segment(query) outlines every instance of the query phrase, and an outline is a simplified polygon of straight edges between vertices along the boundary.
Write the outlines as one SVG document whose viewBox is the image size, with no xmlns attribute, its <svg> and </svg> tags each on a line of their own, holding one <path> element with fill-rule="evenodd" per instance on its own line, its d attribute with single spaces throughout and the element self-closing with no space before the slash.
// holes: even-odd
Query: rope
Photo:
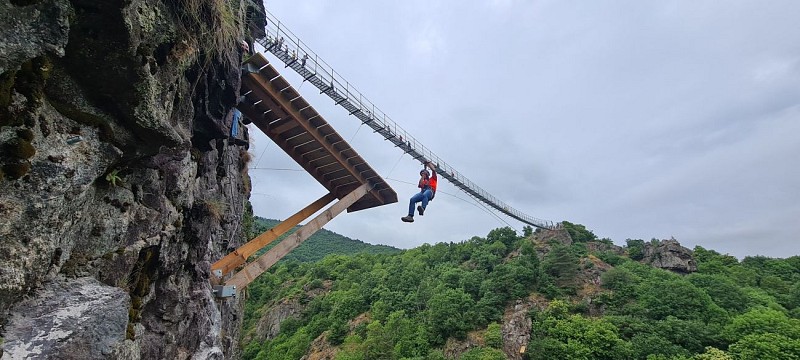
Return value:
<svg viewBox="0 0 800 360">
<path fill-rule="evenodd" d="M 275 37 L 290 39 L 283 49 L 269 38 L 260 40 L 266 51 L 275 55 L 279 60 L 288 65 L 296 61 L 296 56 L 290 56 L 289 50 L 297 51 L 314 55 L 310 60 L 315 64 L 313 73 L 305 66 L 300 67 L 296 66 L 290 68 L 305 78 L 310 75 L 316 75 L 325 81 L 310 82 L 339 105 L 352 112 L 353 108 L 363 110 L 364 106 L 362 101 L 365 97 L 353 86 L 337 73 L 311 50 L 295 35 L 284 26 L 277 25 L 281 23 L 271 12 L 265 11 L 269 20 L 267 31 L 276 33 Z M 542 228 L 553 228 L 552 222 L 545 221 L 530 217 L 496 198 L 487 191 L 464 178 L 459 180 L 469 189 L 474 191 L 475 195 L 470 195 L 475 199 L 496 209 L 500 212 L 519 220 L 524 223 Z M 407 142 L 410 153 L 420 158 L 431 160 L 437 159 L 437 166 L 449 167 L 434 154 L 419 143 L 397 124 L 376 107 L 372 106 L 371 113 L 379 112 L 383 114 L 382 119 L 373 118 L 382 130 L 381 135 L 387 140 L 395 136 L 402 134 Z M 317 64 L 321 72 L 317 72 Z M 327 79 L 332 82 L 328 85 Z M 359 117 L 363 124 L 364 119 Z M 410 145 L 413 139 L 414 146 Z M 290 44 L 293 49 L 288 49 Z"/>
<path fill-rule="evenodd" d="M 516 232 L 520 232 L 518 230 L 504 219 L 502 218 L 493 211 L 480 202 L 475 202 L 479 205 L 487 212 L 489 213 L 496 218 L 504 223 Z"/>
<path fill-rule="evenodd" d="M 270 197 L 274 197 L 273 195 L 266 193 L 255 192 L 251 192 L 251 195 L 257 195 Z"/>
<path fill-rule="evenodd" d="M 263 170 L 282 171 L 288 171 L 305 172 L 306 170 L 301 169 L 281 168 L 275 168 L 265 167 L 261 168 L 255 167 L 253 167 L 249 169 L 259 170 Z"/>
<path fill-rule="evenodd" d="M 401 158 L 405 155 L 405 151 L 404 153 L 402 153 L 394 165 L 389 172 L 387 176 L 384 176 L 388 179 L 392 174 L 395 169 L 399 164 L 399 162 L 403 159 Z"/>
<path fill-rule="evenodd" d="M 362 122 L 357 129 L 349 141 L 349 143 L 352 143 L 358 133 L 363 125 L 365 124 Z"/>
<path fill-rule="evenodd" d="M 264 148 L 256 163 L 254 167 L 251 167 L 251 169 L 257 169 L 258 165 L 263 157 L 264 154 L 267 149 L 269 143 L 268 141 Z"/>
</svg>

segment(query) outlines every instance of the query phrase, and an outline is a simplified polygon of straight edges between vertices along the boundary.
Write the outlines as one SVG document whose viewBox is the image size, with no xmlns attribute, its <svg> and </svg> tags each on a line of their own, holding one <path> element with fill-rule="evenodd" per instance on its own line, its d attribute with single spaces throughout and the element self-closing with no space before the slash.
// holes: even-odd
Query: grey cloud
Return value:
<svg viewBox="0 0 800 360">
<path fill-rule="evenodd" d="M 510 1 L 472 2 L 323 2 L 268 2 L 269 9 L 384 111 L 442 158 L 484 189 L 534 217 L 583 223 L 599 235 L 623 244 L 626 238 L 674 237 L 688 246 L 699 245 L 741 257 L 752 253 L 784 257 L 799 254 L 800 212 L 800 143 L 795 139 L 800 129 L 800 33 L 795 20 L 800 4 L 794 1 L 672 2 L 602 2 Z M 464 240 L 508 223 L 520 230 L 522 223 L 490 215 L 445 181 L 425 217 L 410 225 L 399 222 L 416 187 L 389 179 L 399 196 L 400 203 L 340 216 L 328 225 L 331 230 L 369 242 L 411 247 L 427 242 Z M 385 177 L 413 183 L 420 165 L 390 146 L 378 136 L 360 127 L 358 121 L 285 69 L 283 73 L 347 140 L 363 157 Z M 322 188 L 306 173 L 254 170 L 254 192 L 269 194 L 252 197 L 259 216 L 285 217 L 322 195 Z M 259 166 L 300 168 L 273 146 Z"/>
</svg>

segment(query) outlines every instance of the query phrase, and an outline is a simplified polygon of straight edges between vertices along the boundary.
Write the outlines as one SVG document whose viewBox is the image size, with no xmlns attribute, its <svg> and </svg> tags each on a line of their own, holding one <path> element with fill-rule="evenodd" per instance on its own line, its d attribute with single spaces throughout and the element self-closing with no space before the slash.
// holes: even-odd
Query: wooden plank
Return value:
<svg viewBox="0 0 800 360">
<path fill-rule="evenodd" d="M 329 141 L 327 141 L 317 129 L 312 127 L 303 116 L 286 98 L 282 96 L 280 90 L 275 87 L 273 83 L 268 82 L 254 74 L 250 74 L 246 77 L 261 86 L 259 87 L 268 92 L 273 100 L 285 111 L 291 116 L 298 120 L 298 122 L 303 127 L 323 146 L 347 169 L 362 183 L 369 183 L 361 175 L 361 174 L 354 169 L 352 165 L 337 147 L 333 146 Z M 380 202 L 384 201 L 381 194 L 373 190 L 372 195 Z M 349 145 L 340 145 L 339 148 L 350 148 Z"/>
<path fill-rule="evenodd" d="M 280 134 L 299 126 L 299 124 L 295 121 L 289 121 L 279 126 L 277 126 L 273 128 L 271 126 L 270 131 L 274 134 Z"/>
<path fill-rule="evenodd" d="M 323 175 L 328 171 L 323 171 L 309 162 L 307 158 L 301 156 L 297 153 L 293 151 L 293 146 L 284 136 L 285 134 L 276 134 L 270 131 L 269 126 L 263 126 L 259 122 L 253 122 L 282 149 L 310 174 L 326 188 L 330 191 L 333 191 L 337 188 L 324 180 Z M 245 87 L 251 90 L 255 96 L 260 98 L 269 99 L 269 102 L 275 106 L 276 111 L 284 112 L 279 105 L 273 103 L 270 94 L 257 83 L 251 85 L 251 76 L 241 78 Z M 336 158 L 333 153 L 327 152 L 330 156 L 334 158 L 336 164 L 342 165 Z M 335 191 L 334 194 L 338 197 L 343 197 L 346 193 Z M 292 131 L 301 131 L 306 132 L 305 128 L 297 127 Z M 287 119 L 289 121 L 300 125 L 296 118 Z M 239 109 L 245 114 L 249 116 L 246 110 Z M 329 149 L 325 148 L 326 152 Z"/>
<path fill-rule="evenodd" d="M 293 146 L 279 135 L 275 135 L 268 132 L 268 129 L 262 128 L 259 124 L 254 122 L 258 127 L 276 143 L 276 145 L 282 149 L 310 174 L 321 183 L 324 187 L 330 191 L 335 188 L 321 180 L 324 173 L 320 172 L 316 167 L 312 165 L 305 159 L 292 151 Z M 246 115 L 250 116 L 246 111 L 242 111 Z M 338 198 L 339 193 L 335 193 Z"/>
<path fill-rule="evenodd" d="M 398 197 L 388 184 L 370 168 L 319 113 L 293 88 L 261 54 L 256 54 L 247 61 L 249 70 L 255 66 L 259 71 L 245 73 L 242 77 L 242 90 L 252 102 L 258 99 L 258 108 L 264 108 L 266 113 L 253 111 L 254 106 L 239 105 L 242 112 L 254 119 L 253 123 L 268 135 L 282 149 L 327 189 L 341 199 L 361 183 L 374 182 L 370 195 L 359 200 L 348 209 L 349 212 L 396 202 Z M 345 168 L 359 180 L 356 185 L 328 172 L 335 168 Z M 313 136 L 323 148 L 317 149 L 302 145 L 307 136 Z M 256 117 L 250 116 L 251 111 Z M 365 172 L 365 167 L 371 170 Z"/>
<path fill-rule="evenodd" d="M 337 198 L 333 193 L 328 193 L 314 202 L 288 218 L 271 229 L 263 233 L 240 247 L 213 264 L 211 267 L 213 273 L 214 270 L 221 270 L 224 277 L 225 275 L 240 265 L 245 263 L 247 258 L 285 233 L 293 228 L 301 222 L 318 211 Z"/>
<path fill-rule="evenodd" d="M 358 187 L 328 208 L 308 223 L 257 259 L 246 266 L 242 270 L 238 272 L 230 279 L 225 282 L 226 286 L 235 286 L 238 291 L 245 287 L 260 275 L 313 234 L 320 229 L 328 222 L 365 195 L 371 190 L 372 186 L 368 182 Z"/>
</svg>

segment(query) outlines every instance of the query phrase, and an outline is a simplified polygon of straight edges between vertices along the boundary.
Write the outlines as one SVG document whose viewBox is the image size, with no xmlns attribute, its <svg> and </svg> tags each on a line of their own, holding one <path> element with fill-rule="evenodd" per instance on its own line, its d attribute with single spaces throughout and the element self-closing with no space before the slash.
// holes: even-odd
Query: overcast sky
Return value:
<svg viewBox="0 0 800 360">
<path fill-rule="evenodd" d="M 339 73 L 434 153 L 482 188 L 528 215 L 547 220 L 577 222 L 622 246 L 627 238 L 674 238 L 689 248 L 698 245 L 740 257 L 759 254 L 781 258 L 800 254 L 800 30 L 798 1 L 390 1 L 272 1 L 266 7 Z M 367 242 L 409 248 L 425 243 L 462 241 L 508 224 L 520 232 L 524 224 L 503 215 L 495 216 L 443 179 L 427 213 L 411 225 L 400 221 L 416 188 L 420 164 L 389 144 L 318 91 L 268 54 L 268 58 L 326 119 L 398 191 L 399 203 L 338 216 L 325 228 Z M 325 189 L 253 126 L 251 174 L 254 186 L 251 200 L 258 216 L 284 219 L 326 193 Z"/>
</svg>

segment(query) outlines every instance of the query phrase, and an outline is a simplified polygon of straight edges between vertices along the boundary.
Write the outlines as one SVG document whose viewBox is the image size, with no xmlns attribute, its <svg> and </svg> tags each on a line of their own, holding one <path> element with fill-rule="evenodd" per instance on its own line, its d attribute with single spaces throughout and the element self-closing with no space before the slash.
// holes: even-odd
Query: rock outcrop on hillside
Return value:
<svg viewBox="0 0 800 360">
<path fill-rule="evenodd" d="M 503 351 L 508 359 L 521 360 L 527 345 L 530 340 L 530 336 L 532 327 L 532 322 L 529 313 L 535 305 L 531 298 L 526 299 L 519 299 L 512 305 L 507 306 L 503 318 L 502 328 L 503 342 Z"/>
<path fill-rule="evenodd" d="M 228 139 L 231 111 L 238 97 L 240 53 L 237 44 L 245 29 L 263 27 L 263 9 L 251 2 L 175 0 L 88 1 L 82 0 L 0 0 L 0 239 L 0 333 L 3 359 L 29 357 L 151 359 L 236 357 L 238 347 L 240 299 L 215 300 L 208 280 L 210 263 L 243 241 L 242 219 L 249 190 L 246 149 Z"/>
<path fill-rule="evenodd" d="M 697 265 L 692 255 L 692 251 L 680 245 L 679 241 L 672 239 L 658 241 L 657 243 L 645 243 L 643 252 L 644 256 L 642 262 L 649 265 L 671 271 L 686 274 L 697 271 Z"/>
<path fill-rule="evenodd" d="M 255 332 L 251 334 L 246 334 L 243 339 L 245 343 L 254 340 L 261 341 L 272 340 L 277 336 L 280 330 L 280 325 L 286 320 L 292 318 L 296 319 L 300 317 L 308 302 L 316 297 L 324 295 L 331 291 L 332 284 L 331 280 L 326 280 L 321 288 L 309 289 L 304 289 L 305 293 L 301 298 L 297 297 L 281 299 L 275 303 L 265 308 L 263 314 L 258 321 Z"/>
<path fill-rule="evenodd" d="M 538 242 L 544 243 L 557 242 L 567 246 L 571 245 L 573 241 L 569 233 L 564 229 L 550 230 L 539 228 L 537 228 L 533 234 L 533 238 Z"/>
</svg>

